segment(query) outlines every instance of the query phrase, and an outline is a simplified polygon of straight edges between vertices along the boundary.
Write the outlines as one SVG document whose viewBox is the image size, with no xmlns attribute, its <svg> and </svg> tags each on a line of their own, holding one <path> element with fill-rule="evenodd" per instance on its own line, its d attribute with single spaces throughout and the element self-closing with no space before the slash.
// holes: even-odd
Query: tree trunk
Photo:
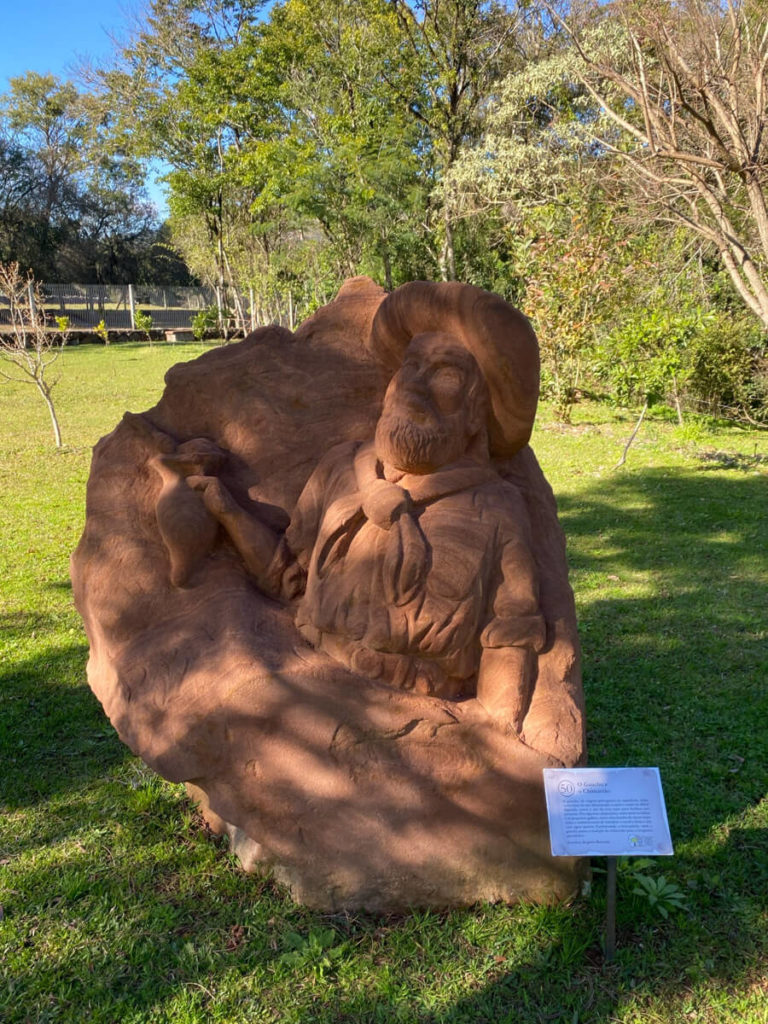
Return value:
<svg viewBox="0 0 768 1024">
<path fill-rule="evenodd" d="M 48 408 L 52 423 L 56 447 L 59 450 L 62 446 L 62 437 L 60 427 L 55 410 L 48 385 L 42 380 L 37 380 L 36 384 Z"/>
<path fill-rule="evenodd" d="M 624 465 L 626 461 L 628 452 L 633 442 L 639 431 L 648 408 L 648 401 L 646 400 L 631 435 L 626 444 L 621 457 L 614 468 L 617 469 Z"/>
<path fill-rule="evenodd" d="M 385 286 L 386 290 L 391 291 L 393 290 L 392 274 L 391 262 L 388 250 L 385 245 L 382 250 L 382 256 L 385 279 Z"/>
<path fill-rule="evenodd" d="M 439 258 L 439 267 L 442 281 L 451 281 L 456 280 L 455 256 L 453 231 L 449 213 L 446 208 L 443 213 L 443 219 L 444 235 Z"/>
<path fill-rule="evenodd" d="M 742 274 L 743 260 L 741 267 L 729 249 L 721 246 L 720 253 L 723 263 L 737 291 L 746 304 L 761 322 L 764 328 L 768 331 L 768 303 L 762 295 L 756 295 Z"/>
<path fill-rule="evenodd" d="M 241 300 L 234 279 L 231 267 L 226 250 L 222 244 L 221 252 L 223 262 L 226 268 L 227 276 L 229 283 L 229 289 L 232 295 L 236 318 L 243 330 L 244 334 L 248 333 L 245 315 Z"/>
<path fill-rule="evenodd" d="M 684 425 L 680 399 L 678 384 L 676 376 L 673 376 L 673 398 L 678 420 L 680 426 Z"/>
</svg>

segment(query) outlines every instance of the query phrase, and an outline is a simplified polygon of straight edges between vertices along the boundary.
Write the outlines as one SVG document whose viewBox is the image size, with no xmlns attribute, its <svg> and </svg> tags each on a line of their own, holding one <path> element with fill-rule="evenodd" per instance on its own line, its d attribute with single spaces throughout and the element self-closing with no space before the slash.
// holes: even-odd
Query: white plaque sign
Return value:
<svg viewBox="0 0 768 1024">
<path fill-rule="evenodd" d="M 550 834 L 552 856 L 576 856 L 673 855 L 673 850 L 658 767 L 640 768 L 622 768 L 543 769 Z"/>
</svg>

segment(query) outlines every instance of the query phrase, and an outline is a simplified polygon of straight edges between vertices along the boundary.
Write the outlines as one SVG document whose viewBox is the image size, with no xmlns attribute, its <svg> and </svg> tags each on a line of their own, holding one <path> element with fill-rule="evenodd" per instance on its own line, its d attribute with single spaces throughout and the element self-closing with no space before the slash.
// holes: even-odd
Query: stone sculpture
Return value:
<svg viewBox="0 0 768 1024">
<path fill-rule="evenodd" d="M 538 393 L 538 347 L 528 321 L 498 297 L 467 285 L 415 282 L 389 294 L 361 277 L 346 283 L 337 297 L 292 334 L 275 326 L 169 371 L 164 397 L 152 411 L 127 417 L 94 451 L 84 535 L 71 563 L 75 597 L 90 639 L 89 681 L 124 741 L 163 776 L 186 784 L 213 828 L 227 832 L 246 867 L 272 866 L 298 899 L 320 908 L 388 910 L 502 899 L 556 899 L 572 894 L 584 869 L 579 861 L 549 856 L 541 768 L 585 761 L 583 710 L 573 603 L 552 494 L 528 445 Z"/>
</svg>

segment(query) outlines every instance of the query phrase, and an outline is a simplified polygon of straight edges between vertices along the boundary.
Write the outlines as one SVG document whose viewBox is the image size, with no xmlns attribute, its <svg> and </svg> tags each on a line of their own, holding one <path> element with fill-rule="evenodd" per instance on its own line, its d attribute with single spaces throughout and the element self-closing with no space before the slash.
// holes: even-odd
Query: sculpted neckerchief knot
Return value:
<svg viewBox="0 0 768 1024">
<path fill-rule="evenodd" d="M 403 474 L 399 483 L 385 480 L 372 443 L 361 446 L 354 458 L 357 493 L 338 500 L 328 511 L 328 517 L 336 521 L 336 527 L 328 538 L 317 564 L 318 576 L 323 577 L 346 554 L 354 536 L 366 520 L 387 534 L 381 571 L 386 601 L 395 606 L 404 605 L 414 598 L 427 573 L 430 551 L 429 545 L 418 523 L 417 506 L 423 506 L 444 496 L 477 486 L 496 476 L 490 466 L 481 466 L 468 458 L 436 472 L 422 476 Z"/>
<path fill-rule="evenodd" d="M 382 566 L 382 578 L 387 602 L 398 606 L 408 603 L 415 595 L 427 571 L 428 546 L 414 515 L 414 506 L 409 491 L 380 477 L 373 477 L 361 491 L 362 511 L 367 519 L 388 534 Z"/>
</svg>

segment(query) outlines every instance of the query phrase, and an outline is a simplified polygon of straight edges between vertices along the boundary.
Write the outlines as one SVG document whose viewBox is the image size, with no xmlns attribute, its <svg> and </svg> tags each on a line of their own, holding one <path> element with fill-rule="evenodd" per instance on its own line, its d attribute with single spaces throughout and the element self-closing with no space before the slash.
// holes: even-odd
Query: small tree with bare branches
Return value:
<svg viewBox="0 0 768 1024">
<path fill-rule="evenodd" d="M 20 270 L 18 263 L 0 264 L 0 295 L 8 304 L 8 323 L 0 323 L 0 358 L 2 365 L 0 377 L 13 382 L 31 384 L 36 387 L 46 404 L 50 415 L 57 449 L 62 447 L 62 436 L 51 393 L 59 378 L 50 379 L 49 367 L 59 358 L 66 334 L 46 327 L 43 309 L 43 298 L 38 286 L 30 274 L 25 276 Z"/>
<path fill-rule="evenodd" d="M 686 225 L 716 248 L 741 299 L 768 329 L 768 12 L 763 0 L 617 0 L 606 7 L 596 3 L 582 28 L 576 19 L 564 21 L 549 3 L 552 16 L 569 34 L 581 61 L 573 69 L 603 115 L 594 120 L 596 142 L 625 164 L 639 199 L 652 205 L 657 217 Z"/>
</svg>

